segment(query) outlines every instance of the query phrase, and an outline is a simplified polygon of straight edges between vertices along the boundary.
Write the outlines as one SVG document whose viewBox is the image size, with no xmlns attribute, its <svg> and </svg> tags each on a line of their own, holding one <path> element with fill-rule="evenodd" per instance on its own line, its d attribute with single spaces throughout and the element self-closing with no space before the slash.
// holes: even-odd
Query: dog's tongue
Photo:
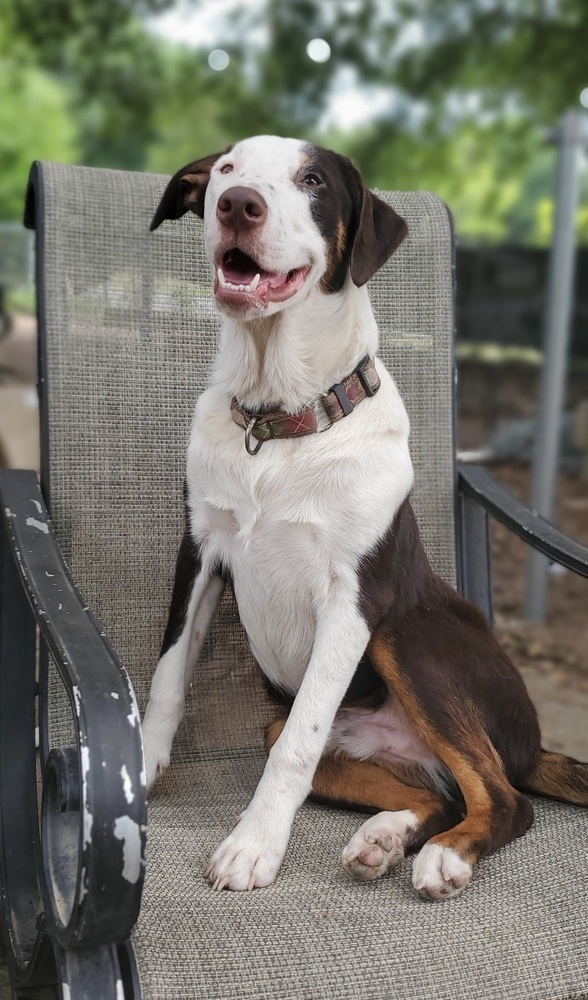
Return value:
<svg viewBox="0 0 588 1000">
<path fill-rule="evenodd" d="M 249 284 L 260 270 L 255 265 L 253 261 L 243 255 L 237 260 L 230 259 L 228 262 L 224 261 L 222 265 L 223 274 L 229 282 L 237 284 Z"/>
<path fill-rule="evenodd" d="M 280 287 L 286 284 L 288 280 L 288 274 L 281 274 L 267 273 L 262 274 L 262 279 L 259 284 L 267 284 L 269 287 L 276 288 Z"/>
<path fill-rule="evenodd" d="M 222 270 L 225 280 L 233 284 L 249 285 L 259 273 L 260 278 L 257 287 L 263 285 L 275 288 L 283 286 L 288 281 L 288 274 L 282 274 L 269 272 L 262 269 L 247 255 L 239 251 L 233 251 L 225 257 L 222 266 Z"/>
<path fill-rule="evenodd" d="M 296 268 L 282 273 L 274 273 L 261 267 L 256 260 L 236 247 L 225 252 L 222 258 L 222 263 L 217 264 L 214 281 L 214 293 L 217 300 L 221 305 L 264 308 L 271 302 L 284 302 L 300 289 L 307 277 L 309 266 Z"/>
</svg>

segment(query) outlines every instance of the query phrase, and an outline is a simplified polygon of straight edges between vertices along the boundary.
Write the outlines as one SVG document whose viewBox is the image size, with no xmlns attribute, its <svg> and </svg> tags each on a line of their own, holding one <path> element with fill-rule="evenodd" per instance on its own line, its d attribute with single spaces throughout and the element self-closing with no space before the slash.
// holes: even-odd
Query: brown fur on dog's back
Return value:
<svg viewBox="0 0 588 1000">
<path fill-rule="evenodd" d="M 521 785 L 525 791 L 537 793 L 569 803 L 579 805 L 588 806 L 588 763 L 580 762 L 572 758 L 558 753 L 547 751 L 542 749 L 534 769 Z"/>
</svg>

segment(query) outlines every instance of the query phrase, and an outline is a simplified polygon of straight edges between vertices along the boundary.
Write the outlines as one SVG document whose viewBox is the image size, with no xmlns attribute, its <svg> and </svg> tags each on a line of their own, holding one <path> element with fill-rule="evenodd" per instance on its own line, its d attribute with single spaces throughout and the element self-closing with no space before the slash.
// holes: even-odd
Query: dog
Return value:
<svg viewBox="0 0 588 1000">
<path fill-rule="evenodd" d="M 214 274 L 214 297 L 223 317 L 220 345 L 209 386 L 197 401 L 187 457 L 185 532 L 180 546 L 168 623 L 143 724 L 148 789 L 168 764 L 190 677 L 229 577 L 251 649 L 269 683 L 291 706 L 267 731 L 268 761 L 254 796 L 231 833 L 213 854 L 204 875 L 215 889 L 246 890 L 270 885 L 279 870 L 298 808 L 308 796 L 372 813 L 343 850 L 343 865 L 358 879 L 376 880 L 414 850 L 413 886 L 424 899 L 446 900 L 464 889 L 478 860 L 525 833 L 534 821 L 527 790 L 588 806 L 588 765 L 541 749 L 537 717 L 522 680 L 493 635 L 482 613 L 433 573 L 425 555 L 410 502 L 413 475 L 408 443 L 410 422 L 393 379 L 377 357 L 378 333 L 365 283 L 403 242 L 408 228 L 396 212 L 367 189 L 353 162 L 337 153 L 294 139 L 258 136 L 181 168 L 169 182 L 152 222 L 152 230 L 191 211 L 204 220 L 205 245 Z"/>
</svg>

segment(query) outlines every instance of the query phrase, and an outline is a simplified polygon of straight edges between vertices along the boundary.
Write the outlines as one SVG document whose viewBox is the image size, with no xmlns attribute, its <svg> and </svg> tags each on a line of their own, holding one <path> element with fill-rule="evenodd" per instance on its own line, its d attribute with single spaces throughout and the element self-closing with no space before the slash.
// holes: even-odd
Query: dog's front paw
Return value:
<svg viewBox="0 0 588 1000">
<path fill-rule="evenodd" d="M 159 753 L 145 746 L 145 759 L 146 781 L 147 795 L 149 796 L 155 784 L 158 779 L 168 767 L 170 762 L 170 754 L 163 752 Z"/>
<path fill-rule="evenodd" d="M 233 832 L 225 839 L 213 854 L 205 870 L 205 877 L 215 890 L 228 889 L 236 891 L 244 891 L 267 886 L 274 881 L 287 847 L 288 837 L 276 832 L 273 836 L 249 820 L 245 813 Z"/>
<path fill-rule="evenodd" d="M 457 895 L 467 884 L 470 880 L 472 875 L 472 866 L 466 861 L 453 849 L 436 843 L 427 843 L 414 860 L 412 884 L 422 898 L 438 901 L 443 901 Z"/>
</svg>

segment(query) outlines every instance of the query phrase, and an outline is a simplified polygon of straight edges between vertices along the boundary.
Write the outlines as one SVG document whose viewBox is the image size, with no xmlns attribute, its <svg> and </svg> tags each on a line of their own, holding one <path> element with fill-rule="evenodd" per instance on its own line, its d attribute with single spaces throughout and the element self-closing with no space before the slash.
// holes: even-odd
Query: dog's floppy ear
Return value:
<svg viewBox="0 0 588 1000">
<path fill-rule="evenodd" d="M 164 220 L 176 220 L 182 217 L 187 211 L 192 211 L 203 219 L 204 211 L 204 201 L 206 190 L 210 177 L 210 172 L 217 159 L 233 147 L 229 147 L 223 151 L 210 155 L 187 165 L 180 169 L 170 180 L 156 211 L 150 226 L 150 231 L 155 231 Z"/>
<path fill-rule="evenodd" d="M 388 259 L 408 234 L 408 227 L 404 219 L 397 214 L 391 207 L 368 190 L 362 182 L 362 201 L 359 222 L 352 248 L 350 262 L 351 277 L 355 285 L 359 287 L 365 284 Z"/>
</svg>

